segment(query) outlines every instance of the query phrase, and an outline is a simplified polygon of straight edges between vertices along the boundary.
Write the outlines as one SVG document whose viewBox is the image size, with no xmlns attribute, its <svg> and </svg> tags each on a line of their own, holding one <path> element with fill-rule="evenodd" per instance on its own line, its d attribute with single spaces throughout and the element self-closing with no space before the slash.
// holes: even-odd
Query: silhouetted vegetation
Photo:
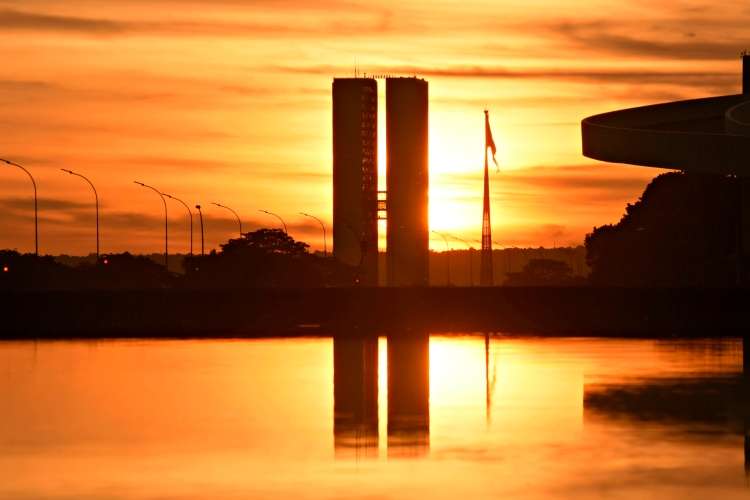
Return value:
<svg viewBox="0 0 750 500">
<path fill-rule="evenodd" d="M 577 286 L 586 284 L 585 278 L 574 276 L 573 271 L 567 263 L 561 261 L 549 259 L 532 259 L 523 268 L 521 272 L 509 273 L 504 285 L 509 286 Z"/>
<path fill-rule="evenodd" d="M 19 254 L 17 251 L 0 251 L 0 289 L 9 290 L 24 290 L 39 289 L 62 290 L 87 289 L 132 289 L 165 288 L 175 285 L 177 279 L 168 273 L 163 266 L 144 256 L 134 256 L 128 253 L 103 256 L 99 260 L 92 263 L 87 262 L 74 267 L 62 264 L 50 256 L 36 256 L 32 254 Z"/>
<path fill-rule="evenodd" d="M 244 234 L 242 238 L 232 239 L 221 246 L 221 251 L 204 256 L 187 257 L 184 262 L 186 286 L 201 288 L 287 287 L 309 287 L 316 286 L 349 285 L 354 284 L 354 270 L 339 263 L 332 258 L 322 258 L 310 253 L 308 244 L 297 241 L 279 229 L 262 229 Z"/>
<path fill-rule="evenodd" d="M 0 252 L 4 264 L 8 267 L 10 274 L 0 275 L 0 288 L 11 290 L 139 289 L 178 288 L 224 288 L 346 286 L 356 285 L 357 269 L 336 262 L 332 256 L 325 258 L 321 252 L 311 253 L 307 244 L 297 241 L 278 230 L 262 229 L 228 241 L 219 252 L 212 252 L 205 256 L 189 256 L 181 254 L 169 254 L 170 272 L 164 272 L 164 254 L 132 255 L 128 253 L 102 255 L 98 262 L 95 255 L 79 256 L 62 255 L 37 257 L 32 254 L 23 255 L 9 250 Z M 496 273 L 495 284 L 504 284 L 505 278 L 523 268 L 532 259 L 546 259 L 563 262 L 574 270 L 574 276 L 586 270 L 583 261 L 583 247 L 550 249 L 538 247 L 498 249 L 493 251 Z M 450 252 L 430 252 L 431 266 L 430 285 L 443 286 L 447 284 L 448 258 L 450 261 L 451 285 L 456 286 L 478 285 L 480 264 L 480 251 L 455 250 Z M 560 284 L 560 280 L 536 280 L 543 286 Z M 385 267 L 385 254 L 380 254 L 381 265 Z M 579 277 L 574 284 L 582 284 Z"/>
<path fill-rule="evenodd" d="M 213 251 L 205 256 L 188 256 L 183 259 L 184 274 L 168 272 L 161 263 L 155 261 L 153 256 L 134 256 L 129 253 L 102 255 L 98 261 L 92 256 L 79 258 L 26 255 L 13 251 L 0 251 L 0 289 L 12 290 L 143 289 L 186 288 L 229 289 L 233 288 L 346 286 L 355 284 L 356 269 L 341 264 L 333 259 L 309 252 L 307 244 L 296 240 L 278 229 L 263 229 L 244 234 L 242 238 L 232 239 L 222 245 L 219 252 Z M 78 265 L 63 265 L 58 259 Z"/>
<path fill-rule="evenodd" d="M 76 267 L 88 264 L 93 265 L 97 262 L 97 258 L 94 253 L 84 256 L 74 256 L 63 254 L 54 256 L 55 261 L 70 267 Z M 169 272 L 181 274 L 183 269 L 183 260 L 189 255 L 178 253 L 169 253 Z M 139 254 L 138 257 L 145 257 L 162 267 L 164 263 L 164 253 L 152 253 L 148 254 Z M 103 254 L 102 257 L 116 255 L 125 255 L 123 254 Z"/>
<path fill-rule="evenodd" d="M 593 386 L 584 394 L 584 407 L 586 412 L 594 412 L 606 415 L 611 418 L 616 417 L 630 419 L 638 422 L 668 424 L 674 427 L 681 425 L 688 426 L 693 437 L 700 432 L 744 434 L 744 421 L 749 409 L 746 396 L 746 385 L 742 376 L 733 373 L 696 376 L 688 378 L 648 378 L 632 383 Z"/>
<path fill-rule="evenodd" d="M 9 290 L 50 289 L 63 289 L 70 288 L 77 280 L 77 273 L 74 269 L 59 263 L 52 256 L 36 256 L 32 254 L 23 254 L 10 250 L 0 250 L 0 290 Z"/>
<path fill-rule="evenodd" d="M 659 175 L 649 184 L 637 202 L 626 207 L 626 213 L 617 224 L 596 228 L 586 238 L 587 261 L 591 269 L 590 279 L 593 284 L 611 286 L 731 286 L 736 282 L 737 254 L 738 192 L 736 180 L 729 177 L 672 172 Z"/>
<path fill-rule="evenodd" d="M 81 274 L 87 288 L 108 289 L 131 289 L 154 288 L 166 288 L 175 284 L 176 278 L 166 271 L 163 265 L 158 264 L 148 257 L 144 256 L 135 256 L 127 253 L 110 255 L 101 258 L 97 264 L 83 264 L 76 269 Z"/>
<path fill-rule="evenodd" d="M 534 259 L 548 259 L 565 262 L 573 271 L 574 275 L 584 277 L 588 275 L 589 270 L 586 264 L 586 251 L 582 245 L 574 247 L 521 247 L 493 248 L 494 285 L 505 285 L 510 274 L 520 272 L 527 263 Z M 475 286 L 479 284 L 481 264 L 481 250 L 456 249 L 449 251 L 443 251 L 443 247 L 438 247 L 438 251 L 431 250 L 429 254 L 430 270 L 430 286 L 446 286 L 448 282 L 448 272 L 450 272 L 450 282 L 452 286 Z M 386 253 L 381 251 L 379 265 L 382 270 L 386 269 Z M 381 287 L 386 285 L 386 272 L 381 272 L 380 281 Z"/>
</svg>

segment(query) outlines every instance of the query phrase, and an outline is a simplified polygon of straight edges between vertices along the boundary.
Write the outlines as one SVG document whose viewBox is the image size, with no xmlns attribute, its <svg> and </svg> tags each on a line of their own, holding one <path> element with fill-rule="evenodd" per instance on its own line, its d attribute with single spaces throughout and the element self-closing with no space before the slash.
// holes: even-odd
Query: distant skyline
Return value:
<svg viewBox="0 0 750 500">
<path fill-rule="evenodd" d="M 116 2 L 85 0 L 0 0 L 0 154 L 31 169 L 39 184 L 41 253 L 85 254 L 94 251 L 94 204 L 88 185 L 58 170 L 67 167 L 88 176 L 98 187 L 101 205 L 101 252 L 159 252 L 163 247 L 163 214 L 160 200 L 131 182 L 137 179 L 204 208 L 207 250 L 236 235 L 236 219 L 210 202 L 223 203 L 240 213 L 246 231 L 279 223 L 257 210 L 268 209 L 285 218 L 292 236 L 323 248 L 319 224 L 296 213 L 308 212 L 331 224 L 331 80 L 359 72 L 422 76 L 430 82 L 430 226 L 473 241 L 481 236 L 484 109 L 489 109 L 501 172 L 491 175 L 493 238 L 507 246 L 578 245 L 593 226 L 615 222 L 660 170 L 609 165 L 584 159 L 580 151 L 580 119 L 595 113 L 655 102 L 740 92 L 740 52 L 745 47 L 750 8 L 744 1 L 723 2 L 720 10 L 707 1 L 572 1 L 552 7 L 545 1 L 391 1 L 323 0 L 312 3 L 290 0 L 256 1 L 124 0 Z M 0 165 L 0 247 L 33 252 L 33 207 L 28 177 L 16 169 Z M 187 252 L 188 242 L 184 208 L 174 202 L 170 208 L 170 252 Z M 385 170 L 384 83 L 380 81 L 380 169 Z M 439 238 L 430 247 L 443 250 Z"/>
</svg>

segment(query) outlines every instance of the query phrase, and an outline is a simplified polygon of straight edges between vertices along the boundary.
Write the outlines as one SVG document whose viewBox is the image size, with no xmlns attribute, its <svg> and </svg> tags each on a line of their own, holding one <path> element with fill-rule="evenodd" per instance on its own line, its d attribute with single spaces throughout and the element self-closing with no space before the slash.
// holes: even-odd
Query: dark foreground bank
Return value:
<svg viewBox="0 0 750 500">
<path fill-rule="evenodd" d="M 377 333 L 388 334 L 415 332 L 500 332 L 548 335 L 645 336 L 710 336 L 743 335 L 750 330 L 750 292 L 734 289 L 503 288 L 362 288 L 278 289 L 231 291 L 153 291 L 4 292 L 0 294 L 0 313 L 2 317 L 2 338 L 137 337 L 236 337 Z"/>
</svg>

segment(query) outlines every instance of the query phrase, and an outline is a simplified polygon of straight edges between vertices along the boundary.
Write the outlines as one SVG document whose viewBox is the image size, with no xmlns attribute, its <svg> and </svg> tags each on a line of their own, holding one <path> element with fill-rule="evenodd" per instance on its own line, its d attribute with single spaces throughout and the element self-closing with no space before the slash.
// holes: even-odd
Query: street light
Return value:
<svg viewBox="0 0 750 500">
<path fill-rule="evenodd" d="M 265 210 L 260 209 L 259 212 L 265 213 L 274 217 L 275 217 L 281 222 L 284 229 L 285 234 L 288 234 L 287 227 L 284 221 L 278 214 Z"/>
<path fill-rule="evenodd" d="M 190 250 L 190 255 L 193 256 L 193 217 L 188 205 L 184 201 L 180 199 L 165 193 L 162 194 L 167 197 L 176 201 L 177 201 L 183 205 L 187 211 L 189 216 L 189 224 L 190 246 L 189 244 Z"/>
<path fill-rule="evenodd" d="M 34 217 L 35 239 L 35 255 L 38 256 L 38 207 L 37 190 L 37 186 L 35 180 L 31 174 L 27 169 L 20 165 L 11 161 L 4 159 L 0 159 L 3 162 L 9 165 L 17 167 L 24 171 L 29 177 L 31 181 L 33 186 L 34 198 Z"/>
<path fill-rule="evenodd" d="M 326 233 L 326 229 L 324 223 L 319 218 L 307 213 L 301 212 L 299 214 L 306 217 L 311 218 L 315 220 L 319 223 L 321 227 L 323 232 L 324 248 L 324 257 L 327 257 L 327 252 Z"/>
<path fill-rule="evenodd" d="M 201 230 L 201 254 L 203 257 L 204 253 L 204 227 L 202 213 L 201 209 L 201 205 L 197 204 L 195 206 L 199 213 L 200 224 Z"/>
<path fill-rule="evenodd" d="M 242 238 L 242 223 L 240 217 L 237 213 L 236 211 L 229 207 L 215 202 L 212 202 L 213 205 L 223 208 L 233 213 L 236 218 L 239 225 L 239 237 Z"/>
<path fill-rule="evenodd" d="M 165 216 L 165 267 L 168 271 L 168 212 L 166 201 L 164 195 L 160 191 L 153 187 L 149 185 L 142 183 L 138 181 L 133 182 L 141 186 L 152 190 L 159 195 L 163 203 Z"/>
<path fill-rule="evenodd" d="M 446 280 L 447 286 L 451 286 L 450 277 L 450 249 L 448 240 L 445 234 L 434 230 L 432 232 L 440 236 L 444 241 L 446 248 L 446 268 L 447 276 Z"/>
<path fill-rule="evenodd" d="M 100 248 L 99 223 L 99 205 L 98 194 L 92 182 L 88 178 L 83 175 L 68 169 L 59 169 L 62 171 L 75 176 L 79 177 L 83 179 L 89 184 L 93 191 L 95 196 L 96 220 L 96 252 L 97 264 L 99 260 Z"/>
</svg>

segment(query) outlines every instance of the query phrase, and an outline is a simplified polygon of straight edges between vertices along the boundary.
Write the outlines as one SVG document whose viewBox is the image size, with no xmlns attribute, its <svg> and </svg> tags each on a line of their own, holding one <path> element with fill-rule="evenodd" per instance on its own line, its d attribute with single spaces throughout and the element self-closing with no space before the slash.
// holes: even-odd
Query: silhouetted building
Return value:
<svg viewBox="0 0 750 500">
<path fill-rule="evenodd" d="M 429 333 L 405 334 L 388 336 L 388 456 L 406 456 L 422 454 L 429 449 L 430 416 L 429 407 L 430 382 L 429 377 Z"/>
<path fill-rule="evenodd" d="M 429 185 L 428 162 L 428 82 L 417 78 L 387 78 L 386 83 L 387 202 L 387 284 L 393 286 L 428 286 L 429 269 L 428 264 L 429 233 L 428 224 L 428 189 Z"/>
<path fill-rule="evenodd" d="M 377 336 L 354 338 L 334 336 L 333 343 L 334 377 L 334 445 L 337 455 L 353 452 L 358 455 L 377 456 L 378 450 L 378 340 Z"/>
<path fill-rule="evenodd" d="M 345 264 L 358 267 L 360 284 L 377 285 L 378 270 L 377 261 L 378 240 L 377 215 L 377 81 L 369 78 L 338 78 L 333 81 L 333 233 L 334 257 Z"/>
</svg>

